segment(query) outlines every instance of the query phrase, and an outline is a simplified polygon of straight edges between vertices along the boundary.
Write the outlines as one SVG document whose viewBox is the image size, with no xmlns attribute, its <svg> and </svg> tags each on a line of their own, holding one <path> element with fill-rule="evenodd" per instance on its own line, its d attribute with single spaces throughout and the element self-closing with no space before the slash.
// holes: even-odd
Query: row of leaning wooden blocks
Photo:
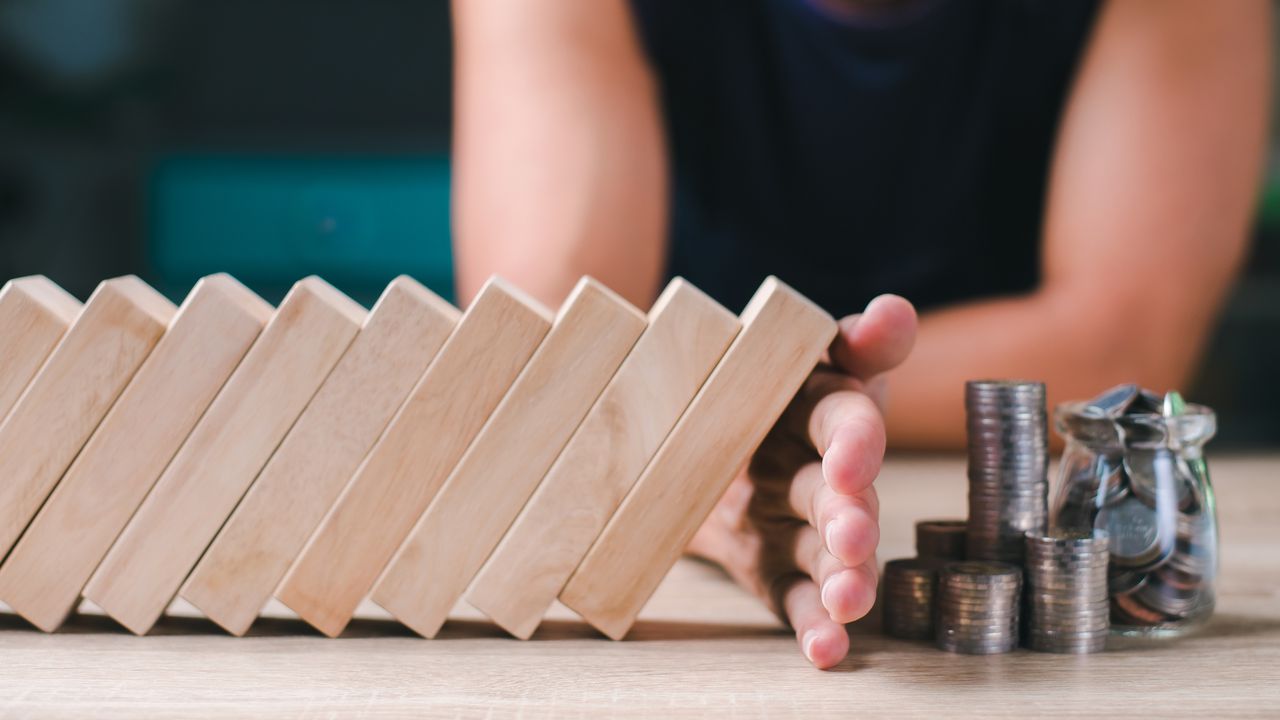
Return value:
<svg viewBox="0 0 1280 720">
<path fill-rule="evenodd" d="M 621 638 L 727 485 L 784 409 L 837 331 L 831 316 L 773 277 L 765 281 L 739 318 L 681 279 L 672 280 L 646 316 L 597 281 L 583 277 L 556 315 L 501 279 L 491 279 L 463 313 L 407 276 L 394 280 L 369 312 L 318 277 L 302 279 L 275 309 L 228 275 L 202 278 L 179 308 L 134 276 L 106 280 L 83 305 L 42 276 L 11 280 L 0 294 L 0 602 L 50 633 L 86 598 L 134 633 L 147 633 L 178 595 L 232 634 L 244 634 L 272 595 L 325 634 L 338 636 L 367 597 L 425 638 L 434 636 L 461 597 L 517 637 L 529 638 L 556 597 L 609 637 Z"/>
</svg>

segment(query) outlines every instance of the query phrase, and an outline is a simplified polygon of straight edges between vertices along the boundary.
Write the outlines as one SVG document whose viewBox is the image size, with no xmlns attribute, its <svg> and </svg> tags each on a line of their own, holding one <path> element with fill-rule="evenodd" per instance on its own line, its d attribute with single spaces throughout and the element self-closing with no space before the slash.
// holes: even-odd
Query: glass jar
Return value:
<svg viewBox="0 0 1280 720">
<path fill-rule="evenodd" d="M 1093 400 L 1059 405 L 1055 412 L 1055 428 L 1066 440 L 1050 519 L 1053 527 L 1074 530 L 1105 530 L 1110 536 L 1108 582 L 1113 633 L 1132 636 L 1178 636 L 1204 622 L 1213 613 L 1218 550 L 1216 506 L 1202 447 L 1217 431 L 1214 411 L 1204 406 L 1184 403 L 1175 392 L 1163 398 L 1129 385 L 1115 388 Z"/>
</svg>

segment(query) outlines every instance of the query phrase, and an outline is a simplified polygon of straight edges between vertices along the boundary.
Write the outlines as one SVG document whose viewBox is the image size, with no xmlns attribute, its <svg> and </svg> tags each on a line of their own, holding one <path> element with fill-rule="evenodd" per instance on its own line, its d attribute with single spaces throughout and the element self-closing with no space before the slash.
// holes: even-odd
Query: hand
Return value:
<svg viewBox="0 0 1280 720">
<path fill-rule="evenodd" d="M 688 552 L 719 563 L 741 585 L 758 596 L 794 628 L 803 653 L 815 666 L 826 669 L 840 662 L 849 650 L 849 637 L 843 625 L 863 617 L 873 605 L 877 586 L 878 502 L 873 484 L 881 466 L 885 449 L 885 428 L 879 405 L 884 386 L 882 373 L 902 363 L 914 342 L 917 318 L 912 305 L 898 296 L 884 295 L 873 300 L 862 314 L 843 318 L 827 361 L 816 368 L 742 473 L 737 477 L 689 545 Z"/>
</svg>

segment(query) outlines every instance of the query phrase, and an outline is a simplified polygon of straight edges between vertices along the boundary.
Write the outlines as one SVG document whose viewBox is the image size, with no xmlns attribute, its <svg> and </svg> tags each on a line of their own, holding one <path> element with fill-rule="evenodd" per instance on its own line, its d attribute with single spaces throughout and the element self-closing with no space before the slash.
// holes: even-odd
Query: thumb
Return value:
<svg viewBox="0 0 1280 720">
<path fill-rule="evenodd" d="M 910 302 L 897 295 L 880 295 L 872 300 L 862 313 L 848 316 L 839 321 L 839 332 L 830 349 L 831 361 L 842 370 L 865 382 L 903 362 L 914 345 L 917 327 L 917 314 Z"/>
</svg>

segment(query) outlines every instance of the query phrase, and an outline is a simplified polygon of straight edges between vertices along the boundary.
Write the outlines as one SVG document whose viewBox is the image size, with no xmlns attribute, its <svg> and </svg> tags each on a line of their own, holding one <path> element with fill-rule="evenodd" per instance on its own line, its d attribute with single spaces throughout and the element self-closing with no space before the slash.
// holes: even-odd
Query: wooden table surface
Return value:
<svg viewBox="0 0 1280 720">
<path fill-rule="evenodd" d="M 342 638 L 328 640 L 293 618 L 263 618 L 245 638 L 228 637 L 199 617 L 166 617 L 149 637 L 135 638 L 101 616 L 82 615 L 53 636 L 34 631 L 12 615 L 0 615 L 0 717 L 84 717 L 195 716 L 199 717 L 473 715 L 496 717 L 727 716 L 842 715 L 848 717 L 1112 716 L 1131 711 L 1137 716 L 1209 718 L 1280 715 L 1280 456 L 1211 457 L 1211 469 L 1219 496 L 1222 560 L 1218 614 L 1198 635 L 1171 642 L 1124 644 L 1094 656 L 1060 656 L 1019 651 L 1005 656 L 971 657 L 946 654 L 926 645 L 883 638 L 877 612 L 851 628 L 853 652 L 835 671 L 817 672 L 799 654 L 794 640 L 765 610 L 711 567 L 683 560 L 664 583 L 626 642 L 604 640 L 561 607 L 530 642 L 509 639 L 463 607 L 437 640 L 424 640 L 373 613 L 355 622 Z M 882 560 L 911 554 L 914 519 L 964 515 L 964 466 L 958 458 L 891 458 L 878 484 L 883 504 Z"/>
</svg>

